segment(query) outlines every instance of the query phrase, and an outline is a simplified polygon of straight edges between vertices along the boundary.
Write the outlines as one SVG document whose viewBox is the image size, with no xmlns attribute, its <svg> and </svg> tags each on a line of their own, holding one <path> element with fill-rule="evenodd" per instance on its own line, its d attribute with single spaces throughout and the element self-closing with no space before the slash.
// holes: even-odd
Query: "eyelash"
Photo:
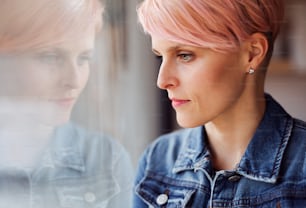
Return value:
<svg viewBox="0 0 306 208">
<path fill-rule="evenodd" d="M 43 53 L 38 55 L 39 60 L 45 63 L 50 64 L 54 64 L 59 62 L 62 61 L 60 56 L 59 55 L 55 53 L 51 53 L 47 52 L 48 53 Z"/>
<path fill-rule="evenodd" d="M 181 61 L 186 62 L 190 62 L 193 58 L 193 54 L 189 53 L 180 53 L 182 54 L 178 54 L 177 56 Z"/>
<path fill-rule="evenodd" d="M 57 64 L 61 64 L 64 60 L 64 58 L 60 55 L 56 53 L 50 52 L 45 52 L 47 53 L 42 53 L 37 56 L 38 59 L 42 62 L 46 64 L 53 65 Z M 77 60 L 77 64 L 80 66 L 82 66 L 86 63 L 90 63 L 92 59 L 92 56 L 90 55 L 80 55 Z"/>
<path fill-rule="evenodd" d="M 87 63 L 90 63 L 92 60 L 92 56 L 90 55 L 81 55 L 78 59 L 78 63 L 80 67 L 82 65 L 86 62 Z"/>
<path fill-rule="evenodd" d="M 179 61 L 185 62 L 189 62 L 193 60 L 194 59 L 194 55 L 191 53 L 183 52 L 185 53 L 177 53 L 176 57 L 180 60 Z M 163 56 L 159 55 L 155 55 L 158 60 L 163 61 Z"/>
</svg>

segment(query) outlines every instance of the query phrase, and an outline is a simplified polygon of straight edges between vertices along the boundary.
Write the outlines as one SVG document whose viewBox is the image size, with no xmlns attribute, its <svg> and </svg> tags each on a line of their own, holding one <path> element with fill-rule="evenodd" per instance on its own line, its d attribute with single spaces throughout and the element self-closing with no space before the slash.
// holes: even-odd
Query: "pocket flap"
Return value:
<svg viewBox="0 0 306 208">
<path fill-rule="evenodd" d="M 175 179 L 167 178 L 163 178 L 151 176 L 146 176 L 136 187 L 136 191 L 139 196 L 148 204 L 153 207 L 165 207 L 169 208 L 174 207 L 178 208 L 182 207 L 186 207 L 191 198 L 193 194 L 196 190 L 193 188 L 182 186 L 179 185 L 180 181 Z"/>
</svg>

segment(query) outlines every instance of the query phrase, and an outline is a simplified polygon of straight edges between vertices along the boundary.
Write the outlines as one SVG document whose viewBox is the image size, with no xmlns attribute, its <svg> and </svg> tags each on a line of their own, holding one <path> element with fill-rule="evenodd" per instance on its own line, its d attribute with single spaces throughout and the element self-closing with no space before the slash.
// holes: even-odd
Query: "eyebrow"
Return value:
<svg viewBox="0 0 306 208">
<path fill-rule="evenodd" d="M 47 47 L 40 50 L 35 51 L 38 52 L 53 52 L 66 53 L 70 51 L 65 49 L 66 48 L 54 47 Z M 82 54 L 87 54 L 87 53 L 89 54 L 94 53 L 94 49 L 90 48 L 86 49 L 80 52 Z"/>
<path fill-rule="evenodd" d="M 96 50 L 92 49 L 88 49 L 83 51 L 80 53 L 85 54 L 92 54 L 90 55 L 94 54 L 94 51 Z"/>
<path fill-rule="evenodd" d="M 166 52 L 173 51 L 175 51 L 183 47 L 187 47 L 187 45 L 179 44 L 176 45 L 169 48 L 167 48 Z M 157 55 L 161 54 L 159 52 L 159 51 L 153 48 L 152 47 L 152 52 Z"/>
</svg>

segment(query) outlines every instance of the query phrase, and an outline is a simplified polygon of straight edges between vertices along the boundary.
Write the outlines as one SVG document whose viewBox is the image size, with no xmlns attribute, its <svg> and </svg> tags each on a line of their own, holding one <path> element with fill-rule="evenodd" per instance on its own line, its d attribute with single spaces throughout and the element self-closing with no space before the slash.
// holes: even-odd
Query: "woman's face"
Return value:
<svg viewBox="0 0 306 208">
<path fill-rule="evenodd" d="M 52 125 L 57 125 L 68 121 L 73 107 L 77 99 L 84 88 L 88 79 L 89 73 L 89 63 L 92 56 L 94 43 L 94 32 L 86 32 L 77 38 L 72 38 L 53 46 L 39 49 L 12 56 L 7 56 L 1 60 L 0 67 L 1 76 L 0 77 L 0 92 L 1 104 L 10 110 L 35 120 Z"/>
<path fill-rule="evenodd" d="M 176 112 L 177 120 L 182 127 L 193 127 L 198 126 L 222 117 L 234 109 L 245 88 L 246 71 L 248 68 L 246 54 L 243 50 L 233 53 L 229 53 L 225 54 L 216 52 L 209 49 L 189 46 L 158 38 L 152 35 L 152 49 L 155 54 L 162 57 L 162 62 L 159 73 L 157 83 L 159 88 L 167 90 L 169 99 L 172 101 L 172 105 Z"/>
</svg>

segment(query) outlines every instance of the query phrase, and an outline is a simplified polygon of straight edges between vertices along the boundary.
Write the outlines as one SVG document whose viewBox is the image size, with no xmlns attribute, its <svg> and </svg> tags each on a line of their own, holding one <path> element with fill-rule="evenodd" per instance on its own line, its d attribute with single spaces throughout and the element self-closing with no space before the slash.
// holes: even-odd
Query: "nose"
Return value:
<svg viewBox="0 0 306 208">
<path fill-rule="evenodd" d="M 175 67 L 169 62 L 165 60 L 164 59 L 160 66 L 160 69 L 158 75 L 157 82 L 157 86 L 161 89 L 162 89 L 166 90 L 177 86 L 178 84 L 178 80 L 175 73 Z"/>
<path fill-rule="evenodd" d="M 76 61 L 67 61 L 65 64 L 65 65 L 62 70 L 62 73 L 60 74 L 61 86 L 67 89 L 75 89 L 82 88 L 85 83 L 87 82 L 88 76 L 88 70 L 84 69 L 78 65 Z"/>
</svg>

